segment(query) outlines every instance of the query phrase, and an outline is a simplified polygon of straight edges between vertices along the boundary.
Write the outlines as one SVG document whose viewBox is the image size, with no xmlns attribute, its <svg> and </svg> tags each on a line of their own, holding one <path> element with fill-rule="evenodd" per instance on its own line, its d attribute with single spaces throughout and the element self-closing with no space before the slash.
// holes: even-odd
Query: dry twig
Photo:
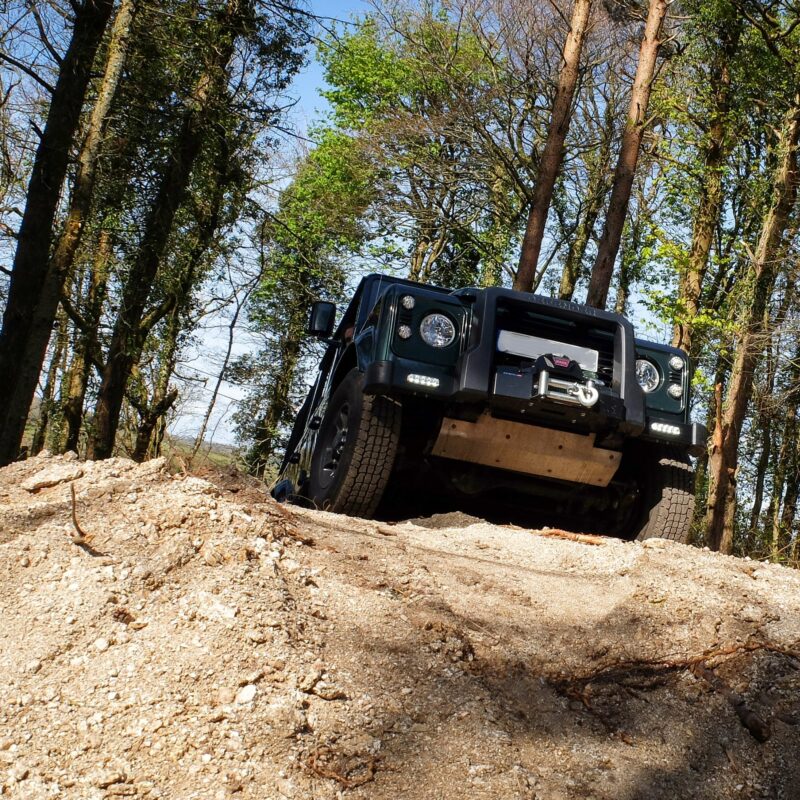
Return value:
<svg viewBox="0 0 800 800">
<path fill-rule="evenodd" d="M 697 664 L 704 664 L 715 659 L 756 651 L 766 651 L 797 658 L 799 654 L 791 649 L 773 643 L 760 640 L 752 640 L 742 643 L 737 643 L 707 650 L 702 653 L 679 658 L 627 660 L 621 660 L 601 665 L 579 676 L 555 679 L 553 683 L 567 685 L 588 684 L 598 680 L 607 681 L 614 681 L 636 671 L 647 672 L 663 672 L 690 669 Z"/>
<path fill-rule="evenodd" d="M 76 496 L 74 484 L 70 484 L 71 496 L 71 515 L 72 523 L 77 535 L 70 537 L 72 542 L 88 553 L 93 556 L 102 556 L 104 554 L 94 549 L 90 544 L 93 537 L 85 531 L 83 529 L 78 522 L 76 504 Z"/>
<path fill-rule="evenodd" d="M 585 544 L 599 546 L 608 544 L 608 540 L 606 537 L 588 534 L 574 533 L 560 529 L 547 529 L 545 530 L 535 531 L 536 535 L 553 538 L 560 538 Z"/>
</svg>

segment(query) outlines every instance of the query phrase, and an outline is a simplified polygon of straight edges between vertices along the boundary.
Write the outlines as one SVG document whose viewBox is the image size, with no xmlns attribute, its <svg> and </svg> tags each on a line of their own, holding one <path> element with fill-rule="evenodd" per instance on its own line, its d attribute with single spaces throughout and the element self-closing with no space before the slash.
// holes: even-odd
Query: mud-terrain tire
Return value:
<svg viewBox="0 0 800 800">
<path fill-rule="evenodd" d="M 667 539 L 682 543 L 688 543 L 695 506 L 694 487 L 694 472 L 688 457 L 682 452 L 667 448 L 661 448 L 646 454 L 641 465 L 643 486 L 642 497 L 643 504 L 639 527 L 634 538 L 639 541 L 655 537 Z"/>
<path fill-rule="evenodd" d="M 354 368 L 346 376 L 334 392 L 322 421 L 311 461 L 308 497 L 317 508 L 353 516 L 370 517 L 375 513 L 388 483 L 396 457 L 400 435 L 402 409 L 399 402 L 386 397 L 365 395 L 363 391 L 363 374 Z"/>
</svg>

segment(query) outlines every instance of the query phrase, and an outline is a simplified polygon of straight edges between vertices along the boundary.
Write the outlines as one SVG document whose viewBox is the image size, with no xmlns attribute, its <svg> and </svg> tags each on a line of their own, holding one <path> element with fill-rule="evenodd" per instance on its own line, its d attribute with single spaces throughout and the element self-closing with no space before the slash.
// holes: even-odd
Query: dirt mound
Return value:
<svg viewBox="0 0 800 800">
<path fill-rule="evenodd" d="M 388 525 L 275 505 L 257 484 L 166 474 L 160 461 L 139 465 L 121 459 L 85 464 L 69 458 L 41 457 L 0 470 L 0 795 L 17 798 L 464 798 L 788 798 L 797 798 L 800 784 L 800 575 L 787 569 L 715 555 L 656 539 L 641 544 L 559 536 L 490 525 L 471 518 Z"/>
</svg>

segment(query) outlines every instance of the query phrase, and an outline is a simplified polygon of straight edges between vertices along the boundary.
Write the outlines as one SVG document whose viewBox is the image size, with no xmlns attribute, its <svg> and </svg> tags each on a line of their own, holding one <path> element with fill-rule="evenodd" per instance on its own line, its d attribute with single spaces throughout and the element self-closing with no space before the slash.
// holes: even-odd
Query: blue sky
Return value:
<svg viewBox="0 0 800 800">
<path fill-rule="evenodd" d="M 290 94 L 299 98 L 295 111 L 296 123 L 304 127 L 325 108 L 326 104 L 318 92 L 324 83 L 320 65 L 313 59 L 313 47 L 308 63 L 295 79 L 290 89 Z M 373 8 L 368 0 L 310 0 L 310 10 L 323 19 L 323 25 L 330 26 L 336 20 L 347 21 L 358 15 L 369 11 Z"/>
</svg>

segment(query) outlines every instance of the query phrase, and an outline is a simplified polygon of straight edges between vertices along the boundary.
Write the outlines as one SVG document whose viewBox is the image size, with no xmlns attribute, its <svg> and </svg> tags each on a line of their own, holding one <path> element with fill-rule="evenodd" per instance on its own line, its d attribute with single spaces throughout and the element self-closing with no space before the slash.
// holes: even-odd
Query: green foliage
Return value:
<svg viewBox="0 0 800 800">
<path fill-rule="evenodd" d="M 294 180 L 281 194 L 278 209 L 267 216 L 262 225 L 262 278 L 249 306 L 250 329 L 263 335 L 263 344 L 258 353 L 237 360 L 233 370 L 238 379 L 249 384 L 251 389 L 235 419 L 242 439 L 252 442 L 246 461 L 259 475 L 272 463 L 293 412 L 292 398 L 303 392 L 294 374 L 304 355 L 303 332 L 310 302 L 319 297 L 341 299 L 348 279 L 347 259 L 355 257 L 368 235 L 364 215 L 374 199 L 375 177 L 371 165 L 353 139 L 345 132 L 322 129 L 317 132 L 317 147 L 298 163 Z"/>
</svg>

